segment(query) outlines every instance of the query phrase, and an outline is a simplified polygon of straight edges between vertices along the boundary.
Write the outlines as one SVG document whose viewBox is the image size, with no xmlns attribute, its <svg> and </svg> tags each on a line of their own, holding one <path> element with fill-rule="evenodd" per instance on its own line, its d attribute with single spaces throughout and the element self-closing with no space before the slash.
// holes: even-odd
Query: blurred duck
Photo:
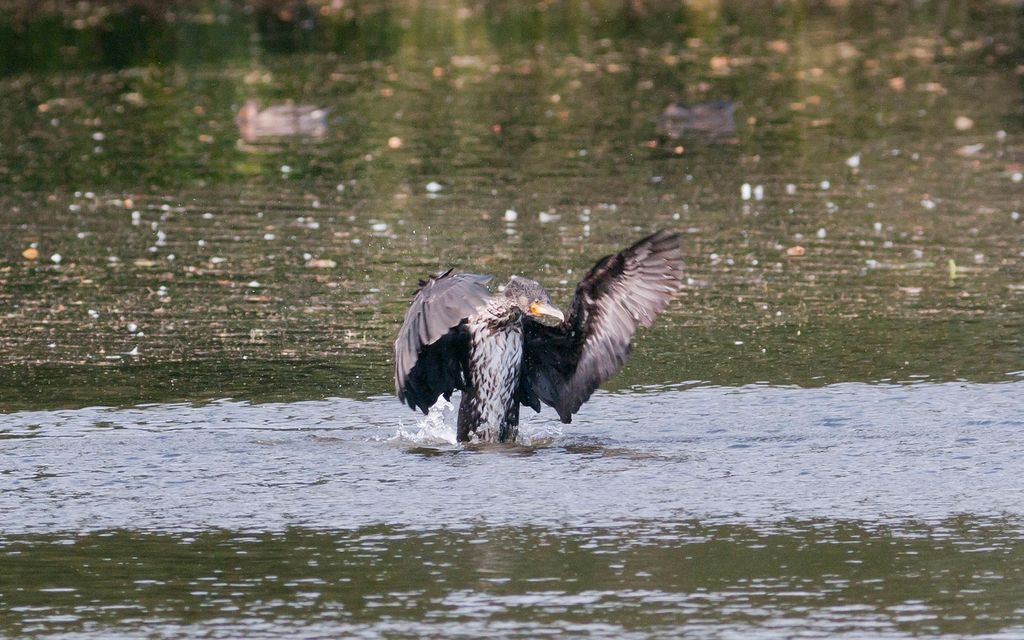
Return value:
<svg viewBox="0 0 1024 640">
<path fill-rule="evenodd" d="M 735 134 L 734 111 L 734 102 L 722 100 L 688 106 L 672 101 L 657 118 L 658 133 L 674 140 L 689 134 L 718 139 L 730 138 Z"/>
<path fill-rule="evenodd" d="M 326 134 L 328 110 L 311 105 L 297 105 L 290 102 L 270 106 L 260 111 L 256 100 L 248 99 L 239 111 L 236 121 L 242 139 L 249 142 L 270 138 L 295 137 L 323 138 Z"/>
</svg>

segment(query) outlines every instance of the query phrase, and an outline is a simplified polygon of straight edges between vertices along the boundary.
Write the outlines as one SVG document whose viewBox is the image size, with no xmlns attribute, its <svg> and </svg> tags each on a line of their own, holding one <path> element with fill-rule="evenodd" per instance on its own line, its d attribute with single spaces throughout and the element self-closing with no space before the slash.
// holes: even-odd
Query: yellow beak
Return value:
<svg viewBox="0 0 1024 640">
<path fill-rule="evenodd" d="M 561 310 L 548 303 L 537 301 L 532 303 L 529 308 L 529 315 L 542 324 L 549 326 L 554 326 L 564 322 L 564 316 Z"/>
</svg>

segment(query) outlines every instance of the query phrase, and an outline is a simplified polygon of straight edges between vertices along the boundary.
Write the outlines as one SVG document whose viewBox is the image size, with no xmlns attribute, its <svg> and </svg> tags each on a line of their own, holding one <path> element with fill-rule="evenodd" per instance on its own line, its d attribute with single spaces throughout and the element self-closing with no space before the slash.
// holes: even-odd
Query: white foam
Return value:
<svg viewBox="0 0 1024 640">
<path fill-rule="evenodd" d="M 438 402 L 431 407 L 427 415 L 417 420 L 415 424 L 407 428 L 404 421 L 400 421 L 397 433 L 388 441 L 401 441 L 421 445 L 453 445 L 457 443 L 457 408 L 449 401 L 439 398 Z"/>
</svg>

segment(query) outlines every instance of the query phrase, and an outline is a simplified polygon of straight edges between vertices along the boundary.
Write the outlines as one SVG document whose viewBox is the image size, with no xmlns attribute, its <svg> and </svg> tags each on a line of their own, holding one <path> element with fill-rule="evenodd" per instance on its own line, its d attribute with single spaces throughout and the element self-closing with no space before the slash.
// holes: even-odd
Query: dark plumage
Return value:
<svg viewBox="0 0 1024 640">
<path fill-rule="evenodd" d="M 596 388 L 625 364 L 637 325 L 649 327 L 680 287 L 681 265 L 678 234 L 658 231 L 617 254 L 604 257 L 579 282 L 567 316 L 552 305 L 548 294 L 538 282 L 513 276 L 502 293 L 492 296 L 486 285 L 491 276 L 445 272 L 421 282 L 395 342 L 395 382 L 399 400 L 426 413 L 440 395 L 448 400 L 456 389 L 463 392 L 458 421 L 458 440 L 467 442 L 474 433 L 482 440 L 508 441 L 516 438 L 520 403 L 539 411 L 542 402 L 554 408 L 563 422 L 568 423 Z"/>
</svg>

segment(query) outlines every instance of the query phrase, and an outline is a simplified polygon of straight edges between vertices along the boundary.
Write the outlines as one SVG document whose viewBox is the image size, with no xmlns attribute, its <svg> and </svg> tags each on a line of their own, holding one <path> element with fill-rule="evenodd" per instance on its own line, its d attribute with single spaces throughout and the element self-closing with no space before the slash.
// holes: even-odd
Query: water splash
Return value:
<svg viewBox="0 0 1024 640">
<path fill-rule="evenodd" d="M 387 440 L 391 442 L 407 443 L 420 446 L 457 445 L 457 426 L 458 406 L 452 402 L 439 398 L 437 403 L 431 407 L 427 415 L 417 420 L 414 425 L 407 427 L 404 421 L 400 421 L 397 432 Z M 537 422 L 523 421 L 520 425 L 519 433 L 515 444 L 528 447 L 539 447 L 550 446 L 552 442 L 562 437 L 564 433 L 559 422 Z"/>
<path fill-rule="evenodd" d="M 417 420 L 413 427 L 407 428 L 401 420 L 397 432 L 389 441 L 407 442 L 418 445 L 457 445 L 457 408 L 450 402 L 440 398 L 438 402 L 433 405 L 426 416 Z"/>
</svg>

